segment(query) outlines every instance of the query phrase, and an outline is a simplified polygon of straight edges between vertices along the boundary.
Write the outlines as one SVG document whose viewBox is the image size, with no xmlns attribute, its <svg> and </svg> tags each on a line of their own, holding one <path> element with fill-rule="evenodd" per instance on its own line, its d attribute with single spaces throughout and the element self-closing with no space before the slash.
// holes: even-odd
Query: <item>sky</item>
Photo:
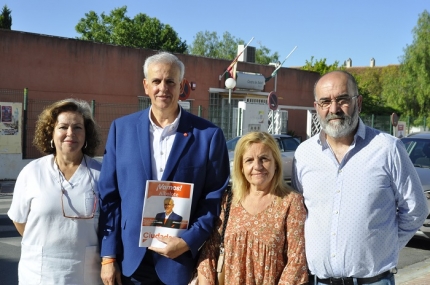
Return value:
<svg viewBox="0 0 430 285">
<path fill-rule="evenodd" d="M 406 47 L 413 43 L 413 29 L 416 25 L 420 14 L 425 10 L 430 11 L 430 0 L 424 0 L 286 0 L 240 0 L 220 1 L 198 0 L 166 0 L 162 1 L 130 0 L 125 1 L 111 0 L 0 0 L 0 7 L 7 5 L 11 11 L 13 30 L 70 38 L 75 38 L 81 36 L 75 30 L 76 24 L 90 11 L 108 14 L 115 8 L 127 6 L 127 16 L 132 18 L 139 12 L 158 19 L 164 24 L 169 24 L 183 41 L 191 45 L 197 32 L 216 32 L 220 38 L 227 31 L 236 38 L 240 38 L 246 43 L 254 37 L 250 45 L 258 47 L 262 45 L 270 49 L 271 53 L 278 52 L 281 63 L 292 50 L 297 47 L 284 63 L 283 67 L 295 67 L 305 65 L 306 61 L 326 59 L 327 65 L 339 61 L 340 65 L 350 58 L 353 66 L 369 66 L 371 58 L 375 59 L 376 67 L 399 63 Z"/>
</svg>

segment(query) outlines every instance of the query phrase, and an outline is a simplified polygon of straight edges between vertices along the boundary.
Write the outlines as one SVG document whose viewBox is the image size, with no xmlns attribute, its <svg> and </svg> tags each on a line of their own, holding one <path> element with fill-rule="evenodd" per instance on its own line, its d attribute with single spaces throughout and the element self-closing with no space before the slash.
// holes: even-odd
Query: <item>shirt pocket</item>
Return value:
<svg viewBox="0 0 430 285">
<path fill-rule="evenodd" d="M 101 260 L 98 248 L 98 246 L 88 246 L 85 250 L 85 258 L 84 275 L 84 279 L 85 285 L 95 285 L 102 284 L 102 281 L 100 276 L 101 272 Z"/>
<path fill-rule="evenodd" d="M 35 245 L 29 245 L 22 243 L 21 246 L 21 256 L 18 267 L 18 278 L 20 284 L 26 284 L 30 285 L 35 284 L 41 284 L 42 261 L 42 257 L 43 247 Z"/>
</svg>

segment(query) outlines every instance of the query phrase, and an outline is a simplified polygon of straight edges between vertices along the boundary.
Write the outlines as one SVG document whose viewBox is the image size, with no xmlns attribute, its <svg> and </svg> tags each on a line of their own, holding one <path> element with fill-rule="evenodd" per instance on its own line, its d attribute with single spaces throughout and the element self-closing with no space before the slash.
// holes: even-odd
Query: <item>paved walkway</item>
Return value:
<svg viewBox="0 0 430 285">
<path fill-rule="evenodd" d="M 396 284 L 401 285 L 430 285 L 430 258 L 421 262 L 408 266 L 401 269 L 399 271 L 395 276 Z"/>
<path fill-rule="evenodd" d="M 15 181 L 11 180 L 0 180 L 0 194 L 3 195 L 13 195 L 13 190 L 15 185 Z"/>
</svg>

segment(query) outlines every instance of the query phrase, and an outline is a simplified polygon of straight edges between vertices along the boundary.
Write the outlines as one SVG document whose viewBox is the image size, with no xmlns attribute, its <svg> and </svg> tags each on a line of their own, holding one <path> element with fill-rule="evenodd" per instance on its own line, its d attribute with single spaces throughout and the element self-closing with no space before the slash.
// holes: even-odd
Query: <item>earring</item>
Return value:
<svg viewBox="0 0 430 285">
<path fill-rule="evenodd" d="M 54 148 L 53 141 L 52 139 L 50 142 L 51 148 Z"/>
<path fill-rule="evenodd" d="M 87 148 L 87 142 L 86 140 L 84 148 Z"/>
</svg>

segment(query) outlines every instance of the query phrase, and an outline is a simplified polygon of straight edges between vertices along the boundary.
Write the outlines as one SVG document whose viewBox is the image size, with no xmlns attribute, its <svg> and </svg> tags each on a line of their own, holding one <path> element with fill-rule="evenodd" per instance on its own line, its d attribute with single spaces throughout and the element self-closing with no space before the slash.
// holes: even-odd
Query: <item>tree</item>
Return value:
<svg viewBox="0 0 430 285">
<path fill-rule="evenodd" d="M 389 115 L 393 113 L 396 109 L 390 106 L 385 106 L 385 101 L 381 99 L 381 89 L 382 89 L 380 79 L 381 70 L 376 68 L 356 69 L 351 68 L 351 69 L 346 70 L 353 75 L 356 80 L 359 94 L 363 97 L 362 110 L 363 114 Z M 326 59 L 314 60 L 313 55 L 309 61 L 306 60 L 305 65 L 300 69 L 304 70 L 317 72 L 323 75 L 331 71 L 340 70 L 345 70 L 344 66 L 339 66 L 339 61 L 336 61 L 332 64 L 327 64 Z"/>
<path fill-rule="evenodd" d="M 212 32 L 206 31 L 205 32 L 199 31 L 195 36 L 193 42 L 189 48 L 189 53 L 193 55 L 203 56 L 213 58 L 233 60 L 237 55 L 238 49 L 238 45 L 245 45 L 244 40 L 237 38 L 233 36 L 228 32 L 224 32 L 221 40 L 216 32 Z M 256 63 L 263 64 L 268 64 L 271 62 L 276 62 L 279 60 L 279 56 L 277 52 L 270 54 L 270 49 L 260 44 L 260 47 L 256 49 Z"/>
<path fill-rule="evenodd" d="M 256 49 L 256 62 L 262 64 L 266 64 L 266 65 L 273 62 L 279 62 L 279 56 L 278 52 L 274 52 L 276 53 L 270 55 L 271 50 L 261 44 L 260 42 L 259 45 L 260 47 Z"/>
<path fill-rule="evenodd" d="M 93 10 L 85 14 L 85 18 L 81 18 L 75 28 L 78 33 L 82 35 L 79 39 L 131 47 L 144 48 L 173 52 L 182 53 L 186 52 L 187 48 L 186 42 L 181 40 L 171 26 L 167 24 L 162 24 L 158 19 L 150 17 L 142 13 L 137 14 L 133 19 L 126 16 L 127 6 L 112 10 L 108 16 L 103 13 L 99 17 Z"/>
<path fill-rule="evenodd" d="M 0 29 L 11 29 L 12 23 L 11 11 L 12 10 L 8 9 L 7 5 L 4 5 L 0 17 Z"/>
<path fill-rule="evenodd" d="M 329 65 L 326 62 L 326 58 L 314 61 L 314 57 L 312 55 L 310 61 L 306 60 L 305 64 L 301 69 L 301 70 L 314 71 L 320 73 L 320 75 L 323 75 L 331 71 L 343 69 L 343 67 L 339 65 L 339 61 L 335 61 L 333 64 Z"/>
<path fill-rule="evenodd" d="M 413 43 L 405 48 L 400 67 L 400 76 L 398 79 L 397 89 L 399 94 L 396 97 L 397 104 L 402 105 L 407 115 L 418 116 L 424 116 L 428 117 L 430 108 L 430 14 L 426 9 L 419 17 L 417 25 L 413 30 Z"/>
<path fill-rule="evenodd" d="M 237 52 L 237 44 L 244 44 L 243 41 L 232 36 L 229 32 L 224 32 L 222 41 L 218 36 L 216 32 L 211 32 L 207 31 L 203 32 L 201 31 L 196 34 L 193 42 L 189 48 L 189 53 L 193 55 L 205 56 L 206 57 L 224 59 L 232 59 L 236 56 Z"/>
<path fill-rule="evenodd" d="M 383 115 L 390 115 L 394 112 L 399 113 L 399 111 L 393 106 L 387 105 L 386 101 L 382 97 L 382 91 L 383 85 L 382 83 L 383 77 L 386 73 L 385 68 L 370 67 L 366 68 L 362 68 L 356 69 L 352 68 L 347 70 L 349 72 L 353 75 L 357 82 L 359 93 L 363 97 L 363 101 L 362 112 L 366 114 Z"/>
</svg>

